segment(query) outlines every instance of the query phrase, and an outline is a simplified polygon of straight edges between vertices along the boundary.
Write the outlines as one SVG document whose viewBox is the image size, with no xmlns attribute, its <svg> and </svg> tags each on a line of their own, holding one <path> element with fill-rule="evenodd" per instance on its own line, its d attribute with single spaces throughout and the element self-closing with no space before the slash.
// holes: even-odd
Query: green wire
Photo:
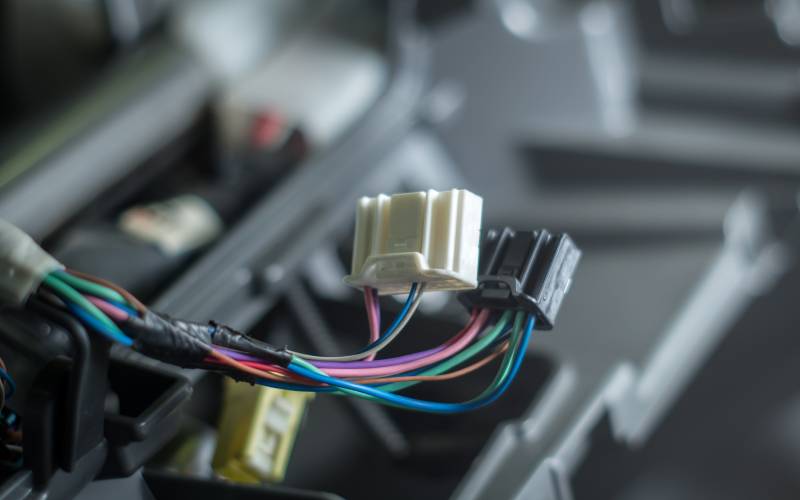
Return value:
<svg viewBox="0 0 800 500">
<path fill-rule="evenodd" d="M 363 399 L 384 403 L 386 403 L 378 399 L 378 398 L 355 391 L 346 389 L 340 389 L 330 394 L 339 395 L 349 395 Z M 305 368 L 313 371 L 324 376 L 324 372 L 315 366 L 303 359 L 293 355 L 292 361 Z M 396 406 L 398 405 L 388 404 L 388 406 Z"/>
<path fill-rule="evenodd" d="M 449 370 L 463 362 L 468 360 L 493 342 L 496 338 L 504 329 L 512 313 L 508 311 L 503 314 L 498 322 L 489 333 L 484 336 L 475 343 L 451 358 L 425 371 L 420 373 L 420 375 L 437 375 Z M 384 385 L 381 389 L 388 392 L 394 392 L 417 384 L 419 382 L 400 382 Z M 298 362 L 301 366 L 320 374 L 324 374 L 324 372 L 312 364 L 304 361 Z"/>
<path fill-rule="evenodd" d="M 477 396 L 471 399 L 466 403 L 479 399 L 487 395 L 497 387 L 502 384 L 509 374 L 513 363 L 514 357 L 518 350 L 520 341 L 522 337 L 522 328 L 524 323 L 525 313 L 518 312 L 515 319 L 511 340 L 512 348 L 507 351 L 505 355 L 500 369 L 497 373 L 492 383 Z M 404 408 L 403 406 L 394 404 L 385 400 L 354 391 L 344 389 L 340 389 L 340 393 L 346 394 L 379 403 L 388 406 Z M 318 372 L 322 371 L 312 365 L 312 369 Z"/>
<path fill-rule="evenodd" d="M 523 335 L 523 329 L 526 313 L 519 310 L 516 315 L 510 343 L 510 347 L 503 359 L 501 366 L 497 373 L 493 382 L 479 397 L 489 393 L 504 383 L 505 379 L 509 376 L 513 363 L 515 357 L 518 352 Z"/>
<path fill-rule="evenodd" d="M 62 281 L 52 273 L 44 278 L 43 283 L 53 290 L 59 296 L 74 303 L 85 310 L 89 314 L 115 332 L 123 333 L 115 323 L 110 318 L 76 290 L 65 282 Z"/>
<path fill-rule="evenodd" d="M 72 275 L 64 271 L 59 270 L 51 273 L 61 281 L 74 288 L 103 299 L 105 299 L 120 303 L 127 304 L 128 302 L 121 294 L 116 291 L 104 286 Z"/>
<path fill-rule="evenodd" d="M 513 313 L 507 310 L 501 317 L 491 331 L 482 337 L 476 342 L 454 356 L 420 373 L 423 376 L 435 376 L 449 371 L 459 365 L 471 359 L 495 341 L 495 340 L 505 328 Z M 411 382 L 397 382 L 380 387 L 382 391 L 395 392 L 418 384 L 419 382 L 409 381 Z"/>
<path fill-rule="evenodd" d="M 506 352 L 501 365 L 492 383 L 480 394 L 469 401 L 482 398 L 504 382 L 510 372 L 515 354 L 517 353 L 522 335 L 525 313 L 518 312 L 515 318 L 511 341 L 511 348 Z M 401 407 L 384 400 L 352 390 L 340 389 L 337 394 L 345 394 L 380 403 L 388 406 Z M 491 332 L 484 337 L 494 338 L 502 331 L 511 313 L 507 311 Z M 320 374 L 324 374 L 324 372 L 305 360 L 295 357 L 294 361 L 299 365 Z M 390 384 L 380 389 L 389 392 L 394 392 L 406 387 L 405 383 L 413 386 L 416 382 Z M 440 364 L 428 371 L 440 373 L 445 370 L 439 370 Z M 404 385 L 396 389 L 395 385 Z M 464 354 L 466 350 L 459 354 Z"/>
</svg>

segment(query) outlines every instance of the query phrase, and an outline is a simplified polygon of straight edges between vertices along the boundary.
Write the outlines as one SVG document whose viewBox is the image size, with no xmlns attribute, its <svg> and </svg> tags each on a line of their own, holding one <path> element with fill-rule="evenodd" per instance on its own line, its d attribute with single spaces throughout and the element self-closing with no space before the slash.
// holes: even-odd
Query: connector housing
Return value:
<svg viewBox="0 0 800 500">
<path fill-rule="evenodd" d="M 351 274 L 344 281 L 355 288 L 367 286 L 377 289 L 380 294 L 408 293 L 413 282 L 425 283 L 426 290 L 461 290 L 474 289 L 477 285 L 477 277 L 482 205 L 482 198 L 466 190 L 453 189 L 441 192 L 429 191 L 360 198 L 358 203 Z"/>
<path fill-rule="evenodd" d="M 226 379 L 224 405 L 218 428 L 218 438 L 212 466 L 216 473 L 234 482 L 249 484 L 282 481 L 289 461 L 296 437 L 308 403 L 313 396 L 308 393 L 296 392 L 255 386 Z"/>
<path fill-rule="evenodd" d="M 552 329 L 562 301 L 570 286 L 581 252 L 567 234 L 553 234 L 543 229 L 535 231 L 515 231 L 509 228 L 488 231 L 481 252 L 479 284 L 476 290 L 460 293 L 459 298 L 465 306 L 509 310 L 522 310 L 537 315 L 536 328 L 542 330 Z"/>
<path fill-rule="evenodd" d="M 62 269 L 65 267 L 46 252 L 27 234 L 15 226 L 4 220 L 0 219 L 0 303 L 12 305 L 22 305 L 38 287 L 46 276 L 53 271 Z"/>
</svg>

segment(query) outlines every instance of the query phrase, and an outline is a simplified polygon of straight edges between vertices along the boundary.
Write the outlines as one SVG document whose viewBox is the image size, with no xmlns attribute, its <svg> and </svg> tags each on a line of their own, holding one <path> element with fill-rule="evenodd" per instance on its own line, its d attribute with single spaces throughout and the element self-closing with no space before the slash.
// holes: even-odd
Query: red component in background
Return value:
<svg viewBox="0 0 800 500">
<path fill-rule="evenodd" d="M 256 115 L 253 120 L 251 130 L 251 145 L 259 149 L 272 147 L 284 137 L 285 127 L 285 123 L 283 117 L 276 112 L 265 111 Z"/>
</svg>

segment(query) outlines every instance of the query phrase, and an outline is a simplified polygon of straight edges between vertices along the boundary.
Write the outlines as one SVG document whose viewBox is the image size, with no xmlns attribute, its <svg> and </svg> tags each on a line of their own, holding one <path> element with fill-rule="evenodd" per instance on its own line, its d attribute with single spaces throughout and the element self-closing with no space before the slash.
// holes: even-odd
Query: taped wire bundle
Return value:
<svg viewBox="0 0 800 500">
<path fill-rule="evenodd" d="M 377 292 L 365 287 L 365 299 L 371 342 L 357 353 L 343 356 L 319 356 L 278 348 L 216 323 L 203 324 L 173 319 L 150 310 L 129 292 L 114 284 L 73 270 L 56 269 L 44 277 L 38 293 L 59 302 L 86 326 L 112 341 L 132 348 L 154 358 L 180 366 L 218 371 L 239 379 L 265 386 L 289 390 L 331 393 L 357 397 L 400 408 L 435 413 L 457 413 L 476 409 L 491 403 L 503 394 L 518 372 L 535 324 L 535 316 L 522 312 L 491 313 L 488 309 L 474 309 L 467 325 L 448 341 L 430 349 L 392 358 L 376 359 L 376 355 L 396 338 L 407 325 L 417 308 L 424 292 L 424 285 L 414 284 L 401 311 L 384 333 L 379 333 L 380 315 Z M 418 383 L 455 379 L 478 369 L 499 357 L 503 359 L 495 377 L 487 389 L 471 400 L 457 403 L 428 401 L 396 394 Z"/>
<path fill-rule="evenodd" d="M 369 344 L 354 354 L 338 356 L 321 356 L 276 347 L 214 322 L 205 324 L 171 318 L 150 310 L 127 290 L 96 277 L 65 268 L 20 229 L 0 219 L 0 284 L 0 302 L 21 306 L 34 293 L 71 312 L 81 323 L 110 340 L 162 361 L 186 368 L 199 368 L 224 373 L 236 379 L 285 390 L 330 393 L 357 397 L 400 408 L 435 413 L 455 413 L 473 410 L 491 403 L 504 393 L 519 370 L 535 326 L 551 328 L 581 253 L 566 235 L 553 235 L 546 231 L 526 232 L 488 232 L 486 255 L 478 285 L 459 295 L 471 309 L 470 319 L 461 331 L 439 346 L 401 356 L 377 359 L 377 355 L 403 332 L 420 304 L 427 283 L 433 289 L 466 289 L 464 280 L 451 280 L 457 268 L 429 269 L 420 275 L 416 262 L 427 258 L 422 254 L 396 253 L 377 255 L 385 261 L 395 263 L 391 268 L 404 270 L 402 290 L 410 289 L 403 308 L 385 332 L 380 333 L 380 313 L 377 286 L 384 292 L 399 289 L 397 283 L 383 283 L 371 264 L 362 266 L 361 274 L 353 278 L 364 291 L 369 329 Z M 426 401 L 397 393 L 419 383 L 452 380 L 477 370 L 498 358 L 502 358 L 497 374 L 487 388 L 473 399 L 457 403 Z M 438 193 L 432 192 L 397 196 L 396 219 L 408 211 L 418 214 L 426 205 L 423 201 Z M 458 253 L 475 269 L 477 265 L 477 248 L 460 248 Z M 436 199 L 447 201 L 469 195 L 455 191 Z M 381 208 L 367 199 L 365 210 Z M 468 233 L 477 241 L 477 229 Z M 374 278 L 376 285 L 360 282 Z M 432 273 L 438 278 L 423 283 Z M 469 219 L 463 212 L 455 219 Z"/>
</svg>

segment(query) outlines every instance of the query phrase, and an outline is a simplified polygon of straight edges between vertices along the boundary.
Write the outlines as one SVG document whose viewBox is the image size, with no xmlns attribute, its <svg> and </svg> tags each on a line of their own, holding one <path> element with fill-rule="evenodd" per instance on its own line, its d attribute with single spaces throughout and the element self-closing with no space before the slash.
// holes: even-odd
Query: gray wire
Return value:
<svg viewBox="0 0 800 500">
<path fill-rule="evenodd" d="M 398 325 L 382 343 L 365 351 L 354 354 L 342 356 L 319 356 L 307 354 L 289 350 L 290 353 L 296 356 L 307 360 L 322 361 L 358 361 L 380 351 L 386 347 L 400 334 L 411 319 L 419 305 L 424 291 L 425 284 L 421 283 L 407 313 Z"/>
</svg>

